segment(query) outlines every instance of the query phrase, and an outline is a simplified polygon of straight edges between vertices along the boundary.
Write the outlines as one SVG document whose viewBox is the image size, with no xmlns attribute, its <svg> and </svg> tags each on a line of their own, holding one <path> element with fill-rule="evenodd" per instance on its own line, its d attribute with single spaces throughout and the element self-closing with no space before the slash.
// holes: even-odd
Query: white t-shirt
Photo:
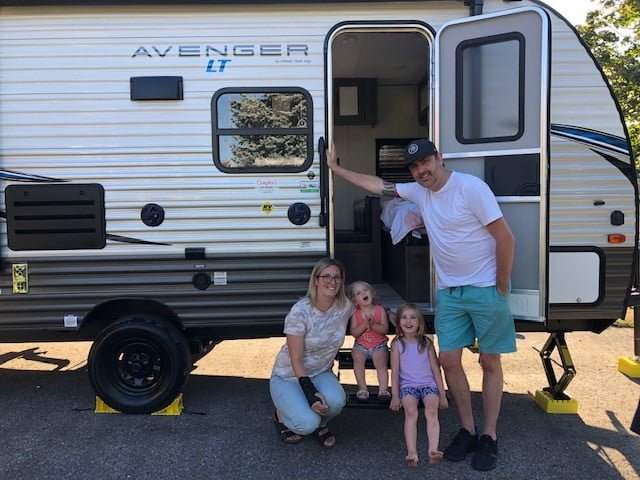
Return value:
<svg viewBox="0 0 640 480">
<path fill-rule="evenodd" d="M 496 271 L 495 240 L 485 227 L 487 225 L 503 216 L 493 193 L 485 182 L 474 176 L 453 171 L 445 185 L 435 193 L 416 182 L 395 185 L 400 196 L 417 204 L 420 208 L 428 235 L 437 277 L 437 289 L 469 285 L 481 287 L 496 285 Z"/>
<path fill-rule="evenodd" d="M 307 298 L 303 298 L 293 305 L 284 322 L 284 334 L 304 336 L 304 346 L 303 361 L 308 377 L 314 377 L 331 369 L 336 355 L 344 341 L 348 322 L 355 309 L 353 305 L 349 300 L 341 309 L 334 303 L 325 313 L 314 307 Z M 287 344 L 285 343 L 277 355 L 272 374 L 285 379 L 295 378 Z"/>
</svg>

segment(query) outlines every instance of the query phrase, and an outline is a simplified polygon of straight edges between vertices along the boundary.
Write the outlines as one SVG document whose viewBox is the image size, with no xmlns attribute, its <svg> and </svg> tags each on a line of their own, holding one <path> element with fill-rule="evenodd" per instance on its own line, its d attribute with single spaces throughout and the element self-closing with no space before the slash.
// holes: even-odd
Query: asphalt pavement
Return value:
<svg viewBox="0 0 640 480">
<path fill-rule="evenodd" d="M 86 374 L 87 343 L 0 344 L 0 479 L 233 479 L 381 479 L 385 478 L 492 479 L 640 479 L 640 438 L 628 430 L 640 395 L 640 382 L 621 375 L 616 368 L 618 357 L 633 355 L 633 329 L 611 327 L 602 334 L 572 333 L 566 337 L 578 373 L 567 392 L 580 403 L 578 415 L 548 415 L 536 406 L 530 395 L 547 384 L 538 353 L 546 338 L 545 334 L 519 334 L 518 353 L 504 356 L 505 382 L 502 414 L 499 426 L 500 465 L 492 472 L 482 473 L 470 469 L 470 456 L 458 465 L 444 461 L 436 467 L 427 466 L 424 424 L 422 418 L 418 437 L 422 460 L 417 471 L 405 468 L 401 413 L 384 410 L 346 409 L 331 425 L 339 443 L 332 449 L 324 449 L 310 437 L 296 445 L 282 445 L 271 422 L 272 407 L 268 392 L 268 378 L 275 355 L 283 338 L 223 342 L 197 363 L 184 392 L 185 411 L 179 416 L 137 416 L 93 413 L 94 397 Z M 465 351 L 464 360 L 471 384 L 473 405 L 481 426 L 481 377 L 476 355 Z M 440 414 L 443 447 L 458 429 L 453 406 Z M 352 373 L 344 372 L 341 378 L 351 384 Z"/>
</svg>

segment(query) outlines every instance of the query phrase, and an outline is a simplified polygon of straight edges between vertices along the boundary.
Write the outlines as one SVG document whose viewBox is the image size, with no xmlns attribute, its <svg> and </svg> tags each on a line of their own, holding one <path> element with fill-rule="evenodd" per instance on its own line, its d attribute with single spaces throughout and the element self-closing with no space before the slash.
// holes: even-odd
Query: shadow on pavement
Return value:
<svg viewBox="0 0 640 480">
<path fill-rule="evenodd" d="M 610 460 L 613 456 L 629 465 L 637 475 L 640 470 L 637 438 L 610 412 L 611 428 L 594 427 L 577 415 L 551 415 L 543 413 L 528 395 L 505 393 L 500 428 L 500 460 L 497 470 L 483 474 L 471 470 L 470 458 L 457 464 L 445 462 L 434 468 L 423 462 L 415 472 L 404 468 L 403 414 L 383 410 L 347 409 L 331 425 L 339 443 L 334 449 L 324 450 L 310 438 L 297 445 L 285 445 L 280 442 L 271 421 L 272 406 L 268 392 L 268 380 L 217 376 L 192 375 L 184 393 L 185 413 L 175 417 L 103 415 L 93 413 L 94 397 L 84 370 L 46 372 L 0 369 L 0 397 L 2 425 L 6 448 L 0 453 L 5 478 L 133 478 L 137 479 L 180 478 L 386 478 L 424 478 L 425 474 L 437 475 L 439 479 L 485 478 L 498 479 L 534 479 L 623 478 Z M 457 430 L 454 407 L 441 412 L 442 448 Z M 427 451 L 422 419 L 419 428 L 420 451 Z M 481 395 L 473 391 L 472 398 L 475 412 L 481 412 Z"/>
</svg>

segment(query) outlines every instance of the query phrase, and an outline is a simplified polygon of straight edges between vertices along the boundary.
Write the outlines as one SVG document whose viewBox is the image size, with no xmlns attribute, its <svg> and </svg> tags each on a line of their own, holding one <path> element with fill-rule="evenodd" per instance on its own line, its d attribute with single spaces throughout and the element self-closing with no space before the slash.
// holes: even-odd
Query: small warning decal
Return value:
<svg viewBox="0 0 640 480">
<path fill-rule="evenodd" d="M 267 201 L 263 203 L 261 207 L 262 212 L 267 215 L 271 214 L 275 209 L 274 205 L 271 202 Z"/>
</svg>

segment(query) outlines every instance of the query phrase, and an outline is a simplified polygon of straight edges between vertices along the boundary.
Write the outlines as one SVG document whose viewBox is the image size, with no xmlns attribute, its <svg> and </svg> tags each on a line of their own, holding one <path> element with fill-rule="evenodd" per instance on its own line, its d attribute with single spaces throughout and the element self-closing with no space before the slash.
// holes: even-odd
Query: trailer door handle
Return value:
<svg viewBox="0 0 640 480">
<path fill-rule="evenodd" d="M 327 190 L 326 186 L 327 176 L 329 174 L 327 164 L 327 157 L 326 155 L 327 145 L 324 137 L 320 137 L 318 141 L 318 147 L 320 166 L 320 203 L 319 226 L 324 228 L 327 224 L 327 215 L 326 210 Z"/>
</svg>

